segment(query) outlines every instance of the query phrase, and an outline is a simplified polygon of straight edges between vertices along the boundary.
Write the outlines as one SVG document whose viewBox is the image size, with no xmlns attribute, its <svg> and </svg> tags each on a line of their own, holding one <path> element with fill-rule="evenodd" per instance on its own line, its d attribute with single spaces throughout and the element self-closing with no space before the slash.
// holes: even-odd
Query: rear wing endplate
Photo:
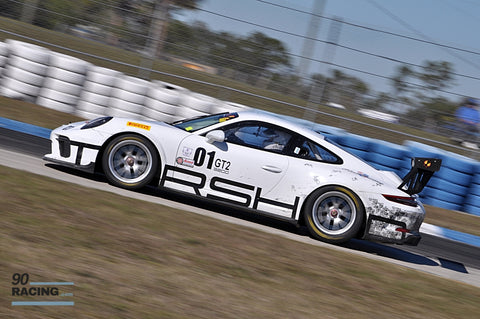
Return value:
<svg viewBox="0 0 480 319">
<path fill-rule="evenodd" d="M 404 191 L 408 194 L 411 195 L 420 193 L 426 185 L 430 179 L 434 172 L 438 171 L 440 169 L 442 161 L 441 159 L 431 158 L 412 158 L 412 167 L 408 174 L 404 177 L 402 182 L 398 188 Z"/>
</svg>

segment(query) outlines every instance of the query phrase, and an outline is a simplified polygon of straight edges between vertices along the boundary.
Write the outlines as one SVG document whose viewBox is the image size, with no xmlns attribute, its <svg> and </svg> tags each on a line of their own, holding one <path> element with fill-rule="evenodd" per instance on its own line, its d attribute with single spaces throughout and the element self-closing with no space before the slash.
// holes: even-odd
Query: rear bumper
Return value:
<svg viewBox="0 0 480 319">
<path fill-rule="evenodd" d="M 363 238 L 368 240 L 389 243 L 402 244 L 414 246 L 418 245 L 421 239 L 421 235 L 418 231 L 408 230 L 406 223 L 401 221 L 395 220 L 373 215 L 370 215 L 367 222 L 365 233 Z"/>
</svg>

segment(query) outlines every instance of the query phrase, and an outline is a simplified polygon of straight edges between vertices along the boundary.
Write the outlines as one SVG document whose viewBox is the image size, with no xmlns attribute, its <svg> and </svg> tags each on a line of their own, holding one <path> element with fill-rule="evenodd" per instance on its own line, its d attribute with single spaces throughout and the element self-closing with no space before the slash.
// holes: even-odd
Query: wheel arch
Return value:
<svg viewBox="0 0 480 319">
<path fill-rule="evenodd" d="M 337 184 L 326 184 L 313 190 L 303 201 L 298 220 L 298 224 L 301 226 L 306 226 L 305 219 L 305 213 L 306 206 L 308 202 L 315 192 L 324 189 L 331 188 L 329 187 L 339 188 L 339 190 L 346 190 L 348 195 L 358 204 L 361 211 L 363 215 L 364 219 L 363 223 L 357 234 L 357 237 L 361 237 L 365 231 L 366 225 L 366 221 L 367 219 L 365 206 L 360 196 L 351 189 L 345 186 Z"/>
<path fill-rule="evenodd" d="M 164 161 L 163 157 L 161 153 L 156 145 L 152 140 L 152 139 L 145 135 L 137 132 L 127 131 L 123 131 L 125 132 L 120 132 L 111 136 L 106 140 L 105 140 L 100 149 L 96 157 L 95 162 L 95 172 L 104 173 L 102 166 L 102 159 L 106 149 L 107 145 L 114 139 L 121 136 L 136 136 L 144 138 L 150 142 L 154 147 L 155 152 L 158 157 L 160 162 L 154 178 L 150 184 L 150 185 L 154 186 L 158 186 L 162 170 L 162 164 Z"/>
</svg>

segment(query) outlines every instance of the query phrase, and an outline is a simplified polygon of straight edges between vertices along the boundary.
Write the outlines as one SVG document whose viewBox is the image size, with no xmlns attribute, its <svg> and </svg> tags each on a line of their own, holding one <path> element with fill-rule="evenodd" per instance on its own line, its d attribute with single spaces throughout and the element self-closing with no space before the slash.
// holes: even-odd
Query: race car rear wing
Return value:
<svg viewBox="0 0 480 319">
<path fill-rule="evenodd" d="M 442 161 L 441 159 L 431 158 L 412 158 L 412 167 L 408 174 L 404 177 L 402 182 L 398 188 L 404 191 L 408 194 L 411 195 L 420 193 L 426 185 L 434 173 L 440 169 Z"/>
</svg>

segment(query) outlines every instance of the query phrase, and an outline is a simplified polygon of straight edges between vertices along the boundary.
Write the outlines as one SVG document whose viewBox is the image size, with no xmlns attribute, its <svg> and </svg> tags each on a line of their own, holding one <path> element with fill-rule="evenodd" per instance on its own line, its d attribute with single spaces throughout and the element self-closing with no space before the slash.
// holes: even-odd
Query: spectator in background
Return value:
<svg viewBox="0 0 480 319">
<path fill-rule="evenodd" d="M 462 146 L 471 148 L 478 149 L 477 141 L 480 135 L 480 113 L 478 109 L 478 101 L 472 98 L 468 98 L 463 105 L 458 108 L 455 113 L 457 120 L 457 126 L 460 131 L 460 138 L 462 138 Z"/>
</svg>

